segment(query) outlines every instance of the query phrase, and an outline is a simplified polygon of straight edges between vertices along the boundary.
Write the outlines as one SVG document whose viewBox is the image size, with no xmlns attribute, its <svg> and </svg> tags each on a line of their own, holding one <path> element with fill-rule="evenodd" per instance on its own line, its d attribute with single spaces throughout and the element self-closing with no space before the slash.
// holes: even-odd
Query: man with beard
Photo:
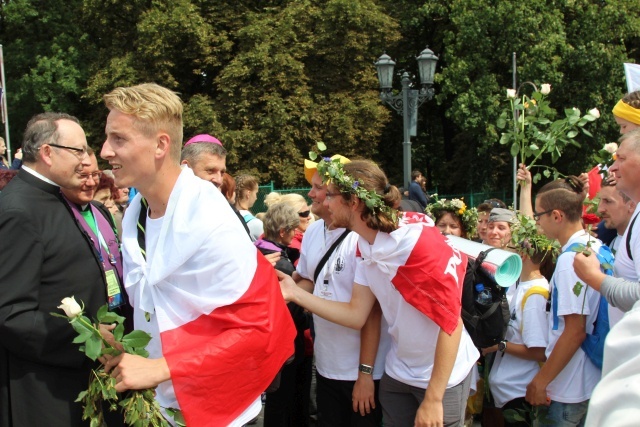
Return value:
<svg viewBox="0 0 640 427">
<path fill-rule="evenodd" d="M 382 415 L 378 397 L 378 384 L 383 372 L 384 360 L 389 344 L 389 337 L 386 331 L 386 323 L 381 327 L 381 313 L 377 304 L 361 332 L 336 324 L 314 315 L 314 349 L 317 377 L 317 398 L 318 426 L 324 427 L 337 426 L 380 426 Z M 300 287 L 324 299 L 335 301 L 350 301 L 355 271 L 357 234 L 332 224 L 331 214 L 324 205 L 327 187 L 317 170 L 317 163 L 305 161 L 305 177 L 312 187 L 308 195 L 312 201 L 311 210 L 320 219 L 309 226 L 302 241 L 301 256 L 294 276 Z M 344 157 L 336 154 L 333 158 L 345 163 L 350 161 Z M 319 265 L 322 259 L 326 259 L 323 265 Z"/>
</svg>

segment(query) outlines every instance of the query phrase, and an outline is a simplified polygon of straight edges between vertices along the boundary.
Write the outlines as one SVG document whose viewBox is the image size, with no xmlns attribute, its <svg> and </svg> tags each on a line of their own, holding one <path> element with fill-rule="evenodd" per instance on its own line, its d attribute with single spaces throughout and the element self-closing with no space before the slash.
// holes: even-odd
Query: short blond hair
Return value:
<svg viewBox="0 0 640 427">
<path fill-rule="evenodd" d="M 139 131 L 148 136 L 152 136 L 159 131 L 166 132 L 170 138 L 170 157 L 179 162 L 183 137 L 183 124 L 182 120 L 183 110 L 183 105 L 177 93 L 154 83 L 145 83 L 136 86 L 128 87 L 119 87 L 104 96 L 105 105 L 110 110 L 115 110 L 134 117 L 134 125 Z"/>
<path fill-rule="evenodd" d="M 271 192 L 266 196 L 264 200 L 264 204 L 269 207 L 278 203 L 286 203 L 294 208 L 296 212 L 300 212 L 303 208 L 307 208 L 307 203 L 304 197 L 297 193 L 293 193 L 283 194 L 275 192 Z"/>
</svg>

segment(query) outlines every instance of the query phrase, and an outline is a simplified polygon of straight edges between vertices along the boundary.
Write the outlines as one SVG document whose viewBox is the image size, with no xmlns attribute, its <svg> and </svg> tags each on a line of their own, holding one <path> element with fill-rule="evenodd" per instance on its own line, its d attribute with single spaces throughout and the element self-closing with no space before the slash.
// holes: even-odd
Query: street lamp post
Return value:
<svg viewBox="0 0 640 427">
<path fill-rule="evenodd" d="M 386 53 L 379 57 L 375 64 L 377 69 L 380 88 L 380 100 L 391 107 L 403 117 L 403 165 L 404 185 L 407 189 L 410 183 L 411 165 L 411 135 L 415 136 L 415 130 L 417 118 L 417 110 L 425 101 L 433 98 L 435 92 L 433 86 L 435 70 L 438 59 L 430 49 L 426 48 L 417 58 L 421 84 L 421 90 L 411 89 L 412 83 L 409 73 L 404 71 L 401 79 L 402 91 L 396 95 L 392 95 L 393 74 L 395 63 Z"/>
</svg>

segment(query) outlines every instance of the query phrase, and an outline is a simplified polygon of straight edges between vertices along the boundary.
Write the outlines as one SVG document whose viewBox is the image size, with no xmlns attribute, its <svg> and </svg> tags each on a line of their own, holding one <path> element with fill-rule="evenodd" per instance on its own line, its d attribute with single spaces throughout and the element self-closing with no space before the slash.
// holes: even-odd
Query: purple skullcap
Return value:
<svg viewBox="0 0 640 427">
<path fill-rule="evenodd" d="M 185 145 L 186 146 L 190 144 L 197 143 L 210 143 L 217 144 L 221 146 L 222 146 L 222 143 L 216 138 L 210 135 L 206 134 L 200 134 L 193 137 L 186 142 Z"/>
</svg>

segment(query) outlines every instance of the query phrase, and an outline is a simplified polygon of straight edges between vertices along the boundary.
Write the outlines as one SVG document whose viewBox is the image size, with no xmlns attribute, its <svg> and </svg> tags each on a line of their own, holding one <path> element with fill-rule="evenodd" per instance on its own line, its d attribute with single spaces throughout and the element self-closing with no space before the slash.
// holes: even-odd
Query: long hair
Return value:
<svg viewBox="0 0 640 427">
<path fill-rule="evenodd" d="M 383 201 L 385 205 L 392 209 L 400 203 L 401 195 L 397 187 L 390 185 L 386 176 L 376 163 L 368 160 L 354 160 L 349 163 L 343 164 L 344 172 L 358 182 L 358 185 L 368 190 L 373 190 Z M 395 230 L 398 226 L 396 221 L 386 213 L 379 209 L 373 210 L 364 204 L 361 215 L 361 219 L 366 223 L 369 228 L 389 233 Z M 348 201 L 351 197 L 351 193 L 341 188 L 343 198 Z"/>
</svg>

